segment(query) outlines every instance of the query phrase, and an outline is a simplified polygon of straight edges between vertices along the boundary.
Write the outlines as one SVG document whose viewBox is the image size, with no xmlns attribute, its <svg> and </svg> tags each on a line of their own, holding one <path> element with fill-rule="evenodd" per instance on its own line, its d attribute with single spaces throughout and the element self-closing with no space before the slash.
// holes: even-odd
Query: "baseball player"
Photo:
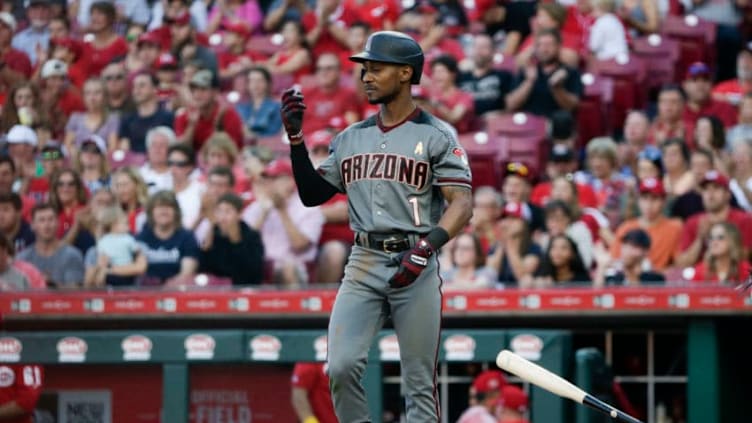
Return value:
<svg viewBox="0 0 752 423">
<path fill-rule="evenodd" d="M 0 422 L 17 423 L 32 423 L 34 410 L 42 390 L 43 370 L 41 366 L 33 365 L 4 364 L 0 363 Z"/>
<path fill-rule="evenodd" d="M 301 423 L 338 423 L 334 411 L 329 386 L 329 378 L 326 372 L 326 363 L 318 362 L 297 362 L 294 367 L 291 382 L 292 387 L 291 394 L 291 401 L 296 414 Z"/>
<path fill-rule="evenodd" d="M 438 275 L 437 250 L 466 226 L 472 214 L 471 176 L 466 154 L 444 123 L 416 106 L 411 96 L 411 84 L 419 84 L 425 56 L 418 44 L 406 34 L 381 30 L 368 37 L 364 51 L 351 57 L 352 61 L 362 64 L 361 79 L 369 103 L 381 106 L 378 113 L 345 129 L 331 143 L 329 156 L 316 170 L 311 164 L 301 131 L 305 107 L 302 95 L 293 88 L 283 94 L 282 119 L 290 141 L 294 174 L 303 203 L 308 206 L 320 205 L 338 192 L 347 193 L 350 224 L 355 234 L 355 240 L 330 319 L 328 334 L 328 362 L 334 408 L 340 423 L 370 422 L 364 388 L 360 381 L 365 368 L 368 350 L 387 317 L 391 318 L 399 342 L 401 363 L 405 389 L 407 422 L 439 422 L 436 382 L 436 363 L 440 332 L 441 310 L 440 279 Z"/>
<path fill-rule="evenodd" d="M 487 370 L 482 372 L 474 379 L 470 389 L 470 407 L 464 411 L 456 423 L 496 423 L 498 419 L 497 415 L 499 398 L 502 389 L 506 384 L 506 379 L 501 371 L 495 370 Z"/>
</svg>

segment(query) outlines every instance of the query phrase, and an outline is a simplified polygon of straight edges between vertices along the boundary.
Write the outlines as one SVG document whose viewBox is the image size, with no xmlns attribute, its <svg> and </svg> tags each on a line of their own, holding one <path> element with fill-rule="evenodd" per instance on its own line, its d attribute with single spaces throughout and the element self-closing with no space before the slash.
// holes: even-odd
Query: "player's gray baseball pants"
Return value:
<svg viewBox="0 0 752 423">
<path fill-rule="evenodd" d="M 406 396 L 407 423 L 438 423 L 439 408 L 436 384 L 436 366 L 441 320 L 441 295 L 437 261 L 434 256 L 415 282 L 407 287 L 399 289 L 390 288 L 387 281 L 397 270 L 396 266 L 388 266 L 393 255 L 354 245 L 331 315 L 328 332 L 328 366 L 334 407 L 340 423 L 358 423 L 371 421 L 368 411 L 365 392 L 361 382 L 369 349 L 387 317 L 391 316 L 399 342 L 402 375 Z"/>
</svg>

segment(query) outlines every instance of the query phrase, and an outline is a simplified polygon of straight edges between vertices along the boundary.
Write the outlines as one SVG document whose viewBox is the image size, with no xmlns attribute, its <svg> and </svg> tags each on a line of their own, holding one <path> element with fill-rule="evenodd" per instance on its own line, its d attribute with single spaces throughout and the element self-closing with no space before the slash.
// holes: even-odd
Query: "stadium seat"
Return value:
<svg viewBox="0 0 752 423">
<path fill-rule="evenodd" d="M 499 188 L 501 180 L 501 164 L 507 159 L 507 154 L 506 145 L 503 145 L 498 138 L 489 137 L 487 132 L 478 132 L 474 133 L 459 134 L 459 141 L 465 150 L 468 158 L 473 177 L 473 188 L 484 186 L 491 186 Z"/>
<path fill-rule="evenodd" d="M 645 88 L 646 72 L 645 61 L 634 55 L 618 57 L 612 60 L 593 61 L 587 71 L 597 76 L 611 78 L 613 82 L 612 100 L 608 120 L 608 127 L 613 130 L 622 128 L 626 115 L 630 109 L 643 109 L 647 101 L 647 92 Z"/>
<path fill-rule="evenodd" d="M 584 147 L 590 139 L 598 136 L 607 135 L 611 130 L 608 124 L 608 111 L 612 102 L 613 88 L 613 79 L 595 75 L 588 73 L 584 73 L 581 78 L 584 90 L 577 109 L 577 118 L 578 148 Z"/>
<path fill-rule="evenodd" d="M 668 83 L 677 82 L 676 64 L 679 59 L 680 53 L 680 44 L 678 40 L 657 34 L 651 34 L 651 35 L 634 39 L 632 44 L 633 54 L 641 58 L 646 63 L 646 71 L 647 85 L 650 92 L 650 97 L 657 93 L 657 89 L 663 85 Z"/>
<path fill-rule="evenodd" d="M 517 136 L 536 135 L 542 138 L 546 138 L 548 134 L 548 120 L 543 117 L 523 112 L 510 113 L 504 112 L 491 112 L 484 115 L 485 127 L 490 136 Z"/>
<path fill-rule="evenodd" d="M 246 45 L 247 45 L 248 49 L 254 52 L 262 55 L 271 56 L 282 49 L 283 38 L 281 34 L 277 33 L 273 34 L 260 34 L 251 36 Z"/>
<path fill-rule="evenodd" d="M 499 70 L 507 71 L 514 75 L 516 75 L 518 71 L 517 64 L 514 56 L 510 55 L 505 55 L 501 53 L 496 53 L 493 58 L 493 68 Z"/>
<path fill-rule="evenodd" d="M 518 136 L 506 136 L 501 138 L 501 143 L 506 146 L 507 153 L 507 162 L 521 162 L 526 164 L 534 175 L 538 175 L 545 169 L 545 165 L 547 158 L 548 143 L 545 137 L 542 138 L 536 135 L 522 135 Z"/>
<path fill-rule="evenodd" d="M 679 56 L 676 62 L 676 77 L 681 78 L 689 65 L 694 62 L 701 61 L 713 67 L 715 63 L 716 54 L 715 54 L 716 24 L 693 15 L 688 15 L 684 16 L 667 16 L 662 23 L 661 28 L 663 35 L 678 41 L 679 45 Z"/>
<path fill-rule="evenodd" d="M 108 158 L 111 170 L 114 170 L 121 167 L 128 166 L 140 167 L 142 165 L 146 162 L 146 157 L 144 154 L 121 150 L 114 150 L 108 154 Z"/>
<path fill-rule="evenodd" d="M 271 92 L 274 97 L 281 95 L 285 90 L 293 86 L 295 82 L 294 76 L 289 74 L 275 74 L 272 78 L 272 88 Z"/>
<path fill-rule="evenodd" d="M 289 143 L 285 137 L 281 135 L 272 135 L 274 136 L 261 137 L 257 139 L 255 145 L 263 146 L 267 148 L 273 152 L 277 156 L 289 153 Z"/>
</svg>

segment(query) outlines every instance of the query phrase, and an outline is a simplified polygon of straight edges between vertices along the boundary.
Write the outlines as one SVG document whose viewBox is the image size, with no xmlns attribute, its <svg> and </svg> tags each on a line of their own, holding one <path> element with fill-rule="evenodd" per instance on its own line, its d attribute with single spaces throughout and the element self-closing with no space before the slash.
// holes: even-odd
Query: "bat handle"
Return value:
<svg viewBox="0 0 752 423">
<path fill-rule="evenodd" d="M 607 415 L 618 421 L 626 423 L 644 423 L 639 420 L 617 409 L 594 397 L 590 395 L 586 395 L 583 400 L 583 404 L 602 412 Z"/>
</svg>

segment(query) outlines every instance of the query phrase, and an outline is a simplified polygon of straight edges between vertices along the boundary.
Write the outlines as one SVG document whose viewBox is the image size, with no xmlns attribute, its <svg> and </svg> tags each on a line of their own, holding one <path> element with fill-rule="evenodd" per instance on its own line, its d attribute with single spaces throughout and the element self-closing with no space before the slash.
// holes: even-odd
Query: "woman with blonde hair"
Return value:
<svg viewBox="0 0 752 423">
<path fill-rule="evenodd" d="M 145 216 L 143 212 L 143 208 L 147 201 L 148 197 L 148 189 L 138 170 L 130 166 L 126 166 L 117 169 L 112 175 L 112 189 L 117 201 L 127 215 L 130 231 L 135 234 L 139 232 L 145 221 Z"/>
<path fill-rule="evenodd" d="M 65 127 L 64 144 L 69 152 L 81 147 L 82 143 L 93 135 L 98 135 L 106 141 L 108 149 L 114 149 L 118 141 L 119 116 L 114 113 L 110 113 L 107 106 L 108 102 L 106 96 L 106 86 L 103 79 L 97 77 L 88 79 L 83 85 L 83 99 L 86 110 L 82 112 L 76 112 L 72 113 Z"/>
<path fill-rule="evenodd" d="M 80 175 L 89 193 L 94 194 L 100 189 L 108 187 L 110 183 L 110 173 L 109 162 L 106 156 L 106 145 L 104 140 L 99 135 L 94 134 L 82 142 L 80 148 L 76 150 L 73 156 L 73 167 Z"/>
<path fill-rule="evenodd" d="M 36 85 L 29 81 L 25 81 L 16 84 L 10 90 L 4 102 L 0 116 L 0 133 L 6 133 L 15 125 L 19 124 L 29 126 L 48 122 L 48 117 L 45 111 L 41 106 L 41 99 L 39 89 Z"/>
<path fill-rule="evenodd" d="M 239 194 L 250 190 L 250 183 L 241 163 L 238 162 L 239 151 L 232 138 L 226 132 L 214 132 L 200 150 L 200 154 L 204 177 L 212 169 L 218 167 L 227 167 L 231 169 L 236 182 L 234 191 Z"/>
<path fill-rule="evenodd" d="M 707 249 L 703 261 L 695 265 L 693 275 L 690 279 L 694 282 L 707 282 L 719 284 L 737 284 L 748 280 L 752 268 L 746 258 L 739 230 L 735 225 L 729 222 L 719 222 L 711 226 L 707 242 Z"/>
</svg>

